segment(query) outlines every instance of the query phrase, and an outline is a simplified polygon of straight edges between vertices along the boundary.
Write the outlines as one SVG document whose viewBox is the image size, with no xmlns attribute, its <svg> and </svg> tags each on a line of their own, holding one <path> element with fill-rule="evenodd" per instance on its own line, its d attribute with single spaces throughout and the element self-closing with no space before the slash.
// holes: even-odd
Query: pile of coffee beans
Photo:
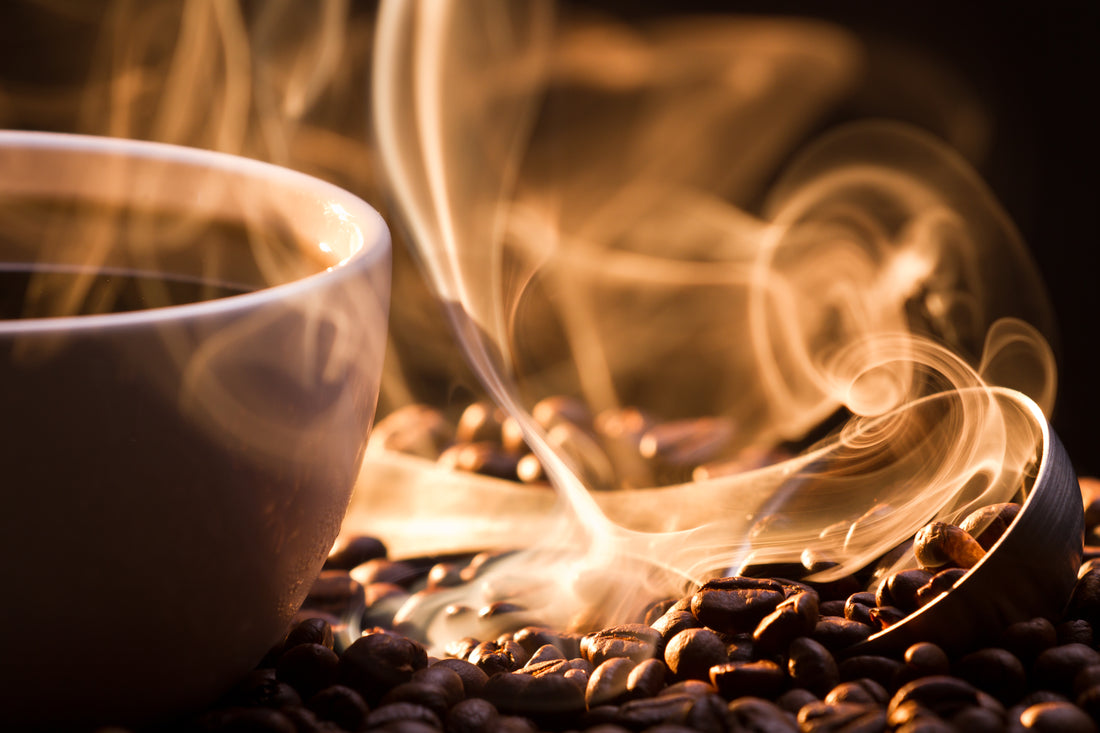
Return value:
<svg viewBox="0 0 1100 733">
<path fill-rule="evenodd" d="M 585 403 L 570 396 L 550 396 L 533 405 L 532 418 L 544 429 L 551 444 L 571 460 L 588 487 L 598 490 L 663 486 L 738 472 L 783 460 L 790 455 L 782 448 L 763 449 L 738 445 L 736 427 L 730 418 L 711 416 L 661 421 L 635 407 L 611 408 L 593 415 Z M 447 467 L 540 486 L 548 486 L 540 461 L 526 446 L 518 423 L 491 402 L 475 401 L 450 420 L 443 410 L 421 404 L 406 405 L 381 419 L 372 431 L 371 448 L 421 456 Z"/>
<path fill-rule="evenodd" d="M 950 586 L 1009 523 L 1019 507 L 998 504 L 954 527 L 929 526 L 916 537 L 914 550 L 924 566 L 880 579 L 877 592 L 859 590 L 856 577 L 825 583 L 759 575 L 765 567 L 742 569 L 753 574 L 712 579 L 681 597 L 656 600 L 642 616 L 600 629 L 573 631 L 542 626 L 523 609 L 502 600 L 474 612 L 481 634 L 451 641 L 444 649 L 431 649 L 408 622 L 407 608 L 440 589 L 477 582 L 503 553 L 389 560 L 383 543 L 371 537 L 354 537 L 335 548 L 293 627 L 254 672 L 213 709 L 188 722 L 187 730 L 296 732 L 391 731 L 469 733 L 554 731 L 738 733 L 742 731 L 1100 731 L 1100 561 L 1087 558 L 1060 618 L 1035 618 L 1008 625 L 994 642 L 950 653 L 930 642 L 917 643 L 894 656 L 860 653 L 855 644 L 892 622 L 895 614 Z M 1086 507 L 1088 543 L 1100 538 L 1100 500 Z M 808 552 L 802 564 L 808 574 L 814 565 Z M 447 608 L 445 613 L 469 613 L 470 609 Z"/>
</svg>

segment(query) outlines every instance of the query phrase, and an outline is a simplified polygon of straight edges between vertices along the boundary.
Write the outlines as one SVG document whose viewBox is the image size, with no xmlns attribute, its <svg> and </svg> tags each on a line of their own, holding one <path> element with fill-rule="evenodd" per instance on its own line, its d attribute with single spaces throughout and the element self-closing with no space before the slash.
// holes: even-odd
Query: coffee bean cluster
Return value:
<svg viewBox="0 0 1100 733">
<path fill-rule="evenodd" d="M 505 553 L 390 560 L 378 539 L 357 536 L 335 548 L 294 625 L 258 668 L 216 706 L 188 723 L 186 729 L 215 733 L 233 731 L 397 731 L 465 733 L 556 731 L 738 733 L 742 731 L 1099 731 L 1100 699 L 1100 566 L 1088 559 L 1060 619 L 1036 618 L 1009 625 L 993 644 L 951 654 L 932 643 L 917 643 L 895 656 L 863 655 L 852 647 L 889 622 L 890 614 L 876 594 L 855 589 L 858 577 L 825 583 L 746 575 L 711 579 L 682 597 L 655 601 L 640 618 L 585 632 L 548 628 L 521 607 L 499 599 L 481 609 L 447 608 L 442 613 L 474 614 L 479 635 L 457 639 L 433 656 L 409 619 L 412 609 L 441 588 L 479 580 Z M 931 578 L 918 585 L 903 574 L 881 583 L 894 605 L 902 595 L 915 596 L 942 574 L 965 572 L 963 566 L 931 571 L 958 562 L 970 544 L 951 530 L 932 528 L 918 536 L 922 561 L 943 564 L 917 570 Z M 967 521 L 957 527 L 981 546 L 1016 509 L 1002 505 L 982 512 L 986 536 Z M 1090 507 L 1088 536 L 1097 535 L 1100 503 Z M 803 572 L 812 573 L 814 562 L 803 562 Z M 356 633 L 346 633 L 351 618 Z"/>
<path fill-rule="evenodd" d="M 568 457 L 588 487 L 598 490 L 660 486 L 740 472 L 785 459 L 789 454 L 782 448 L 756 449 L 739 446 L 734 423 L 729 418 L 712 416 L 661 421 L 635 407 L 610 408 L 593 415 L 584 402 L 568 396 L 552 396 L 535 403 L 531 415 L 544 430 L 551 445 Z M 548 486 L 542 465 L 526 445 L 518 422 L 489 401 L 477 401 L 465 407 L 453 419 L 443 410 L 421 404 L 403 406 L 381 419 L 372 431 L 371 448 L 421 456 L 447 467 L 540 486 Z"/>
</svg>

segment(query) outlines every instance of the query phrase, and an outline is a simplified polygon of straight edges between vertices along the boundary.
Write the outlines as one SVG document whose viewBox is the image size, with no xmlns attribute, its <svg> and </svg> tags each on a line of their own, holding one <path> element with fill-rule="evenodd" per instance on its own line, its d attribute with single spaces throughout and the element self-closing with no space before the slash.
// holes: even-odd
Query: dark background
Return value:
<svg viewBox="0 0 1100 733">
<path fill-rule="evenodd" d="M 1059 361 L 1059 396 L 1053 421 L 1081 474 L 1100 474 L 1100 378 L 1096 369 L 1100 284 L 1097 280 L 1097 220 L 1100 117 L 1095 109 L 1100 71 L 1100 2 L 1012 4 L 1001 2 L 880 2 L 783 0 L 720 2 L 716 0 L 595 0 L 585 3 L 632 20 L 672 13 L 697 12 L 780 14 L 807 16 L 837 22 L 878 49 L 910 48 L 937 60 L 969 86 L 989 112 L 993 132 L 985 156 L 975 163 L 1030 245 L 1050 294 L 1061 331 L 1056 347 Z M 61 23 L 50 25 L 59 15 L 49 10 L 67 5 L 18 0 L 0 3 L 0 124 L 19 126 L 19 115 L 5 109 L 4 82 L 63 86 L 80 77 L 93 41 L 84 18 L 90 5 L 74 3 Z M 890 84 L 890 67 L 872 64 L 870 71 L 881 87 L 846 113 L 897 116 L 922 123 L 921 100 L 902 84 Z M 373 13 L 374 2 L 353 3 L 356 13 Z"/>
</svg>

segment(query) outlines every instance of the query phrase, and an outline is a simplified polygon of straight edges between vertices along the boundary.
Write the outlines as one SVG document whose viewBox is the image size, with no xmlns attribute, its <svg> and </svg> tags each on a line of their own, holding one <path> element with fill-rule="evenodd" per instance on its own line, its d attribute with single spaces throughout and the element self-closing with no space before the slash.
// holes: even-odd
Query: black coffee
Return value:
<svg viewBox="0 0 1100 733">
<path fill-rule="evenodd" d="M 251 292 L 254 288 L 218 282 L 152 273 L 117 270 L 77 270 L 50 268 L 34 268 L 0 265 L 0 319 L 11 319 L 125 312 L 205 301 Z"/>
</svg>

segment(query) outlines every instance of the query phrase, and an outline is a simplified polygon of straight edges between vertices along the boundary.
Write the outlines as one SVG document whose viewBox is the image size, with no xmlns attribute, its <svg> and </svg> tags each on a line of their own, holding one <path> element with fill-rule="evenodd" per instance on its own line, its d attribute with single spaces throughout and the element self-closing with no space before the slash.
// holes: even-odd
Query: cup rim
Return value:
<svg viewBox="0 0 1100 733">
<path fill-rule="evenodd" d="M 364 232 L 363 246 L 332 266 L 289 282 L 266 286 L 256 290 L 210 300 L 111 313 L 6 319 L 0 319 L 0 335 L 84 331 L 151 325 L 171 320 L 192 319 L 247 310 L 275 301 L 298 296 L 353 276 L 361 270 L 368 270 L 389 253 L 391 246 L 390 231 L 380 213 L 363 199 L 331 183 L 299 171 L 244 156 L 168 143 L 82 134 L 0 129 L 0 148 L 67 150 L 166 162 L 181 166 L 204 167 L 250 178 L 265 178 L 284 188 L 299 187 L 313 190 L 318 198 L 341 206 Z"/>
</svg>

